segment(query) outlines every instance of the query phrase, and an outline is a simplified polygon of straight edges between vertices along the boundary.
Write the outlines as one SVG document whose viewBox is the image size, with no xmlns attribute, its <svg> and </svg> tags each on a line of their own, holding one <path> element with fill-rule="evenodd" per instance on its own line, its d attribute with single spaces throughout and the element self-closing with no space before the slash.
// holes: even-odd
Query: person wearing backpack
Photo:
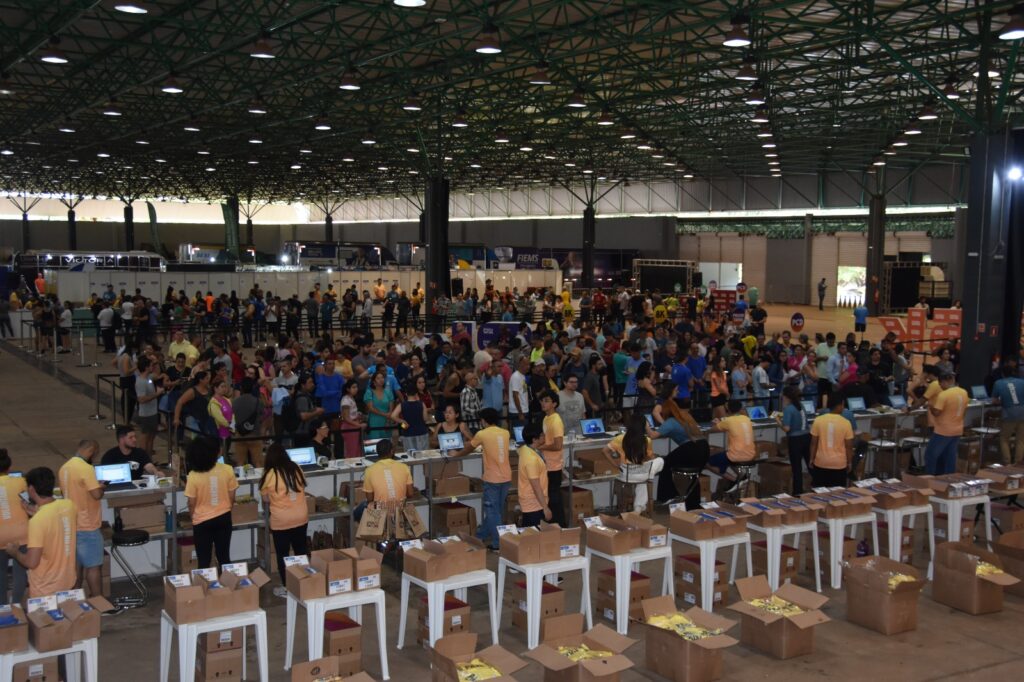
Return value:
<svg viewBox="0 0 1024 682">
<path fill-rule="evenodd" d="M 323 408 L 317 406 L 314 398 L 315 380 L 312 374 L 302 377 L 299 386 L 299 390 L 294 397 L 292 409 L 295 411 L 294 428 L 287 432 L 294 434 L 296 444 L 303 445 L 308 444 L 311 438 L 310 426 L 313 419 L 324 414 Z M 288 415 L 284 414 L 285 420 L 288 421 Z"/>
<path fill-rule="evenodd" d="M 260 415 L 261 409 L 258 397 L 255 392 L 255 381 L 250 377 L 246 377 L 242 380 L 240 394 L 232 402 L 232 409 L 234 416 L 235 434 L 238 438 L 232 438 L 232 451 L 236 466 L 243 466 L 250 463 L 254 468 L 262 466 L 263 453 L 261 440 L 253 438 L 259 435 Z"/>
</svg>

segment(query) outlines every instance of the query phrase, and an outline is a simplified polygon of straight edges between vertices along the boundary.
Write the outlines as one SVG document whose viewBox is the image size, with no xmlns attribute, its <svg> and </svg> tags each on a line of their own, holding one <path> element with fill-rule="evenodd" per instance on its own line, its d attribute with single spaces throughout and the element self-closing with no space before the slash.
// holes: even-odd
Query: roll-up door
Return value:
<svg viewBox="0 0 1024 682">
<path fill-rule="evenodd" d="M 678 257 L 684 260 L 699 261 L 699 248 L 698 237 L 695 235 L 681 235 L 678 239 Z"/>
<path fill-rule="evenodd" d="M 749 236 L 743 238 L 742 244 L 743 248 L 743 268 L 742 277 L 748 287 L 757 287 L 762 293 L 763 298 L 766 287 L 767 238 L 762 236 Z"/>
<path fill-rule="evenodd" d="M 838 236 L 838 265 L 843 266 L 866 267 L 866 261 L 867 243 L 866 236 L 862 234 L 847 234 Z"/>
<path fill-rule="evenodd" d="M 910 253 L 931 253 L 931 239 L 926 232 L 908 232 L 899 234 L 898 238 L 899 242 L 899 252 Z"/>
<path fill-rule="evenodd" d="M 721 257 L 720 240 L 718 234 L 702 234 L 698 236 L 699 244 L 699 261 L 703 263 L 717 263 L 721 262 Z"/>
<path fill-rule="evenodd" d="M 838 245 L 836 236 L 820 235 L 813 236 L 812 253 L 811 280 L 808 284 L 811 291 L 809 299 L 813 302 L 817 302 L 817 285 L 823 277 L 826 281 L 827 291 L 825 305 L 835 306 L 838 262 L 837 253 Z M 785 264 L 774 264 L 781 267 Z"/>
<path fill-rule="evenodd" d="M 724 263 L 739 263 L 743 262 L 743 238 L 736 234 L 721 234 L 721 250 L 720 261 Z"/>
</svg>

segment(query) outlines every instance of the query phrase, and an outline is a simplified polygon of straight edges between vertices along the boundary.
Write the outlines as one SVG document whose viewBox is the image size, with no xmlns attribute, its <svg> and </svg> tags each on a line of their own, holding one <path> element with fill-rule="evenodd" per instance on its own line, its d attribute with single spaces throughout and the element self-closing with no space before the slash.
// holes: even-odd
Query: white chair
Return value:
<svg viewBox="0 0 1024 682">
<path fill-rule="evenodd" d="M 402 574 L 400 619 L 397 648 L 402 649 L 404 645 L 407 620 L 410 585 L 416 585 L 426 590 L 428 603 L 428 622 L 430 646 L 434 645 L 443 628 L 445 594 L 449 591 L 455 591 L 457 598 L 465 602 L 467 589 L 471 587 L 486 586 L 488 590 L 488 602 L 491 624 L 492 644 L 499 644 L 498 625 L 498 615 L 495 573 L 490 570 L 480 570 L 453 576 L 442 580 L 428 582 L 404 573 Z"/>
<path fill-rule="evenodd" d="M 85 682 L 99 682 L 98 673 L 98 642 L 96 638 L 75 642 L 71 647 L 61 650 L 42 653 L 37 652 L 31 645 L 24 651 L 4 654 L 0 655 L 0 682 L 12 682 L 14 666 L 23 663 L 29 663 L 53 657 L 66 656 L 67 677 L 69 682 L 82 682 L 82 672 L 79 663 L 79 655 L 84 656 Z"/>
<path fill-rule="evenodd" d="M 873 548 L 878 548 L 878 535 L 877 518 L 872 512 L 860 515 L 842 518 L 819 518 L 819 522 L 827 525 L 829 531 L 830 549 L 830 555 L 829 560 L 830 566 L 831 586 L 835 589 L 840 589 L 842 585 L 842 561 L 843 543 L 847 530 L 862 524 L 871 524 Z"/>
<path fill-rule="evenodd" d="M 763 533 L 766 538 L 768 580 L 772 591 L 778 590 L 780 583 L 780 575 L 781 549 L 785 536 L 794 535 L 794 545 L 798 546 L 800 533 L 807 533 L 811 535 L 816 586 L 816 591 L 821 593 L 821 582 L 819 552 L 819 544 L 817 532 L 817 521 L 800 524 L 781 525 L 774 527 L 761 527 L 748 522 L 748 528 Z"/>
<path fill-rule="evenodd" d="M 714 604 L 715 563 L 719 549 L 733 547 L 729 581 L 731 585 L 735 580 L 737 559 L 740 546 L 745 546 L 747 577 L 753 576 L 751 537 L 749 532 L 735 534 L 704 540 L 695 540 L 674 534 L 669 535 L 670 543 L 677 542 L 698 548 L 701 565 L 701 608 L 706 611 L 712 612 Z"/>
<path fill-rule="evenodd" d="M 539 643 L 540 607 L 542 592 L 542 582 L 546 576 L 556 576 L 561 573 L 579 570 L 582 575 L 581 602 L 581 612 L 585 613 L 588 630 L 593 626 L 590 595 L 590 560 L 585 555 L 541 563 L 519 565 L 505 558 L 500 558 L 498 570 L 499 616 L 504 594 L 505 575 L 508 568 L 525 574 L 527 587 L 527 599 L 528 649 L 535 649 Z"/>
<path fill-rule="evenodd" d="M 170 657 L 174 631 L 178 630 L 179 679 L 183 682 L 192 682 L 195 678 L 198 637 L 202 634 L 239 628 L 243 628 L 243 678 L 246 678 L 245 629 L 250 626 L 255 628 L 258 661 L 261 682 L 269 682 L 267 631 L 266 614 L 262 609 L 188 624 L 176 624 L 165 611 L 161 610 L 160 678 L 161 682 L 168 682 Z"/>
<path fill-rule="evenodd" d="M 307 612 L 307 639 L 309 659 L 314 660 L 323 657 L 325 616 L 328 611 L 348 609 L 350 618 L 358 622 L 362 621 L 361 614 L 363 605 L 374 604 L 376 613 L 379 653 L 381 662 L 382 680 L 389 680 L 389 670 L 386 645 L 385 592 L 381 589 L 370 589 L 339 594 L 326 597 L 301 601 L 288 591 L 286 601 L 286 641 L 285 670 L 289 670 L 292 665 L 297 608 L 301 605 Z"/>
<path fill-rule="evenodd" d="M 616 628 L 619 633 L 624 635 L 628 633 L 628 623 L 631 581 L 631 573 L 640 563 L 648 561 L 660 561 L 664 562 L 662 593 L 674 596 L 671 543 L 663 547 L 635 549 L 628 553 L 617 555 L 610 555 L 590 548 L 586 548 L 586 556 L 589 560 L 596 556 L 612 562 L 615 568 Z"/>
</svg>

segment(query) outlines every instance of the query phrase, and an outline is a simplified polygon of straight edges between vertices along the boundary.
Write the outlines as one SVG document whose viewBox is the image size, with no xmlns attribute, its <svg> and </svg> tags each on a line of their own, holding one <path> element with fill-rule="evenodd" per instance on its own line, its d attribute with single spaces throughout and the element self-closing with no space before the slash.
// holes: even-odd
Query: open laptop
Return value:
<svg viewBox="0 0 1024 682">
<path fill-rule="evenodd" d="M 987 403 L 991 400 L 986 388 L 984 385 L 973 385 L 970 392 L 972 399 L 983 403 Z"/>
<path fill-rule="evenodd" d="M 450 433 L 438 433 L 438 439 L 439 449 L 443 452 L 455 450 L 461 450 L 465 447 L 463 438 L 461 432 L 458 431 Z"/>
<path fill-rule="evenodd" d="M 95 474 L 98 481 L 107 483 L 105 490 L 110 491 L 132 489 L 135 487 L 132 483 L 131 476 L 131 468 L 129 463 L 119 463 L 121 464 L 103 465 L 95 466 Z"/>
<path fill-rule="evenodd" d="M 513 426 L 513 441 L 517 446 L 524 444 L 523 434 L 524 426 Z"/>
<path fill-rule="evenodd" d="M 815 417 L 817 410 L 814 401 L 810 400 L 801 400 L 801 405 L 807 417 Z"/>
<path fill-rule="evenodd" d="M 895 409 L 904 409 L 907 407 L 907 403 L 906 399 L 902 396 L 898 395 L 892 395 L 888 397 L 890 406 Z"/>
<path fill-rule="evenodd" d="M 656 425 L 652 414 L 644 414 L 645 417 L 649 427 L 652 429 L 656 429 Z"/>
<path fill-rule="evenodd" d="M 605 427 L 602 419 L 598 418 L 581 420 L 580 425 L 583 438 L 597 439 L 604 438 L 609 438 L 610 434 L 605 431 Z"/>
<path fill-rule="evenodd" d="M 304 471 L 316 471 L 320 469 L 317 463 L 317 459 L 315 451 L 313 447 L 303 447 L 301 448 L 292 448 L 286 450 L 288 457 Z"/>
<path fill-rule="evenodd" d="M 759 405 L 745 407 L 746 414 L 755 425 L 761 425 L 774 424 L 776 423 L 775 419 L 771 418 L 764 407 Z"/>
<path fill-rule="evenodd" d="M 861 397 L 848 397 L 846 401 L 847 408 L 855 415 L 863 415 L 878 414 L 873 410 L 867 409 L 864 399 Z"/>
</svg>

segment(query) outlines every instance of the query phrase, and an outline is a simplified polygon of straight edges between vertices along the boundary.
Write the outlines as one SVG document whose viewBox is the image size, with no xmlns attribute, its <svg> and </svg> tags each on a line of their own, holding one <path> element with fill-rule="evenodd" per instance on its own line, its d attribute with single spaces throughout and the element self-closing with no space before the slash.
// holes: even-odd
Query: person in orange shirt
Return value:
<svg viewBox="0 0 1024 682">
<path fill-rule="evenodd" d="M 284 557 L 308 554 L 307 541 L 308 511 L 304 494 L 306 482 L 301 468 L 289 458 L 283 446 L 275 442 L 266 451 L 264 472 L 258 485 L 262 497 L 264 514 L 268 516 L 271 533 L 277 558 L 277 565 L 282 585 L 274 588 L 274 595 L 281 597 L 287 596 L 284 586 L 285 578 Z"/>
<path fill-rule="evenodd" d="M 19 496 L 28 490 L 24 478 L 19 474 L 10 474 L 12 461 L 6 449 L 0 447 L 0 542 L 6 548 L 10 543 L 20 548 L 24 546 L 27 540 L 28 515 Z M 22 601 L 27 584 L 27 573 L 21 564 L 15 560 L 12 571 L 12 594 L 8 602 L 8 565 L 12 558 L 6 551 L 0 555 L 0 604 L 18 603 Z"/>
<path fill-rule="evenodd" d="M 81 586 L 83 578 L 91 597 L 102 594 L 101 576 L 104 552 L 104 542 L 101 532 L 101 500 L 104 494 L 104 485 L 97 480 L 92 462 L 100 447 L 95 440 L 80 440 L 76 453 L 59 469 L 58 478 L 64 497 L 74 503 L 77 510 L 76 557 L 81 573 L 77 584 Z"/>
<path fill-rule="evenodd" d="M 942 390 L 929 405 L 929 413 L 934 421 L 934 431 L 925 450 L 926 469 L 928 474 L 938 475 L 956 472 L 956 461 L 959 441 L 964 429 L 964 417 L 969 399 L 967 391 L 955 385 L 955 376 L 950 373 L 942 373 L 939 378 L 939 383 Z"/>
<path fill-rule="evenodd" d="M 714 424 L 713 430 L 727 433 L 727 447 L 725 451 L 714 454 L 709 458 L 708 465 L 717 467 L 722 475 L 722 479 L 714 496 L 719 497 L 737 477 L 729 468 L 730 464 L 752 462 L 756 457 L 756 452 L 753 425 L 748 416 L 742 412 L 743 408 L 741 401 L 731 399 L 727 404 L 728 416 L 718 421 Z"/>
<path fill-rule="evenodd" d="M 41 297 L 46 294 L 46 282 L 43 273 L 39 272 L 34 282 L 37 294 Z"/>
<path fill-rule="evenodd" d="M 232 522 L 231 511 L 239 484 L 231 467 L 217 461 L 220 454 L 220 441 L 215 437 L 203 436 L 195 439 L 189 444 L 186 455 L 189 471 L 184 492 L 193 524 L 193 534 L 198 568 L 210 568 L 214 548 L 219 566 L 231 563 L 230 548 L 232 533 Z"/>
<path fill-rule="evenodd" d="M 486 408 L 480 411 L 478 418 L 483 428 L 476 433 L 468 445 L 460 454 L 467 454 L 474 449 L 482 446 L 483 452 L 482 462 L 483 466 L 483 520 L 475 536 L 497 550 L 499 538 L 496 527 L 501 524 L 504 510 L 511 483 L 511 468 L 509 460 L 510 435 L 508 431 L 498 426 L 500 414 L 494 408 Z"/>
<path fill-rule="evenodd" d="M 520 527 L 538 526 L 541 520 L 551 520 L 553 515 L 548 500 L 548 480 L 546 463 L 539 451 L 546 438 L 541 425 L 532 422 L 524 427 L 523 432 L 524 444 L 518 448 L 518 492 L 521 514 Z"/>
<path fill-rule="evenodd" d="M 55 476 L 49 468 L 39 467 L 29 471 L 24 477 L 30 502 L 23 504 L 29 516 L 26 550 L 23 554 L 15 543 L 8 544 L 7 553 L 28 570 L 28 598 L 43 597 L 74 588 L 77 578 L 75 555 L 76 508 L 70 500 L 54 498 Z"/>
<path fill-rule="evenodd" d="M 559 405 L 559 397 L 557 392 L 549 391 L 543 391 L 539 398 L 540 406 L 544 414 L 542 425 L 545 441 L 540 450 L 540 454 L 544 457 L 548 474 L 548 497 L 553 516 L 554 522 L 561 526 L 565 525 L 563 514 L 561 492 L 562 473 L 564 466 L 564 424 L 561 417 L 556 411 Z"/>
<path fill-rule="evenodd" d="M 809 466 L 814 487 L 846 486 L 854 451 L 854 437 L 853 426 L 843 414 L 844 400 L 841 394 L 830 394 L 828 401 L 829 412 L 816 417 L 811 426 L 811 445 Z"/>
<path fill-rule="evenodd" d="M 367 469 L 364 476 L 363 489 L 366 496 L 367 503 L 383 503 L 389 506 L 403 502 L 407 498 L 415 496 L 416 492 L 410 468 L 402 462 L 396 462 L 393 458 L 393 446 L 391 440 L 383 439 L 378 442 L 376 446 L 378 461 Z M 357 521 L 361 517 L 362 511 L 357 509 Z"/>
</svg>

